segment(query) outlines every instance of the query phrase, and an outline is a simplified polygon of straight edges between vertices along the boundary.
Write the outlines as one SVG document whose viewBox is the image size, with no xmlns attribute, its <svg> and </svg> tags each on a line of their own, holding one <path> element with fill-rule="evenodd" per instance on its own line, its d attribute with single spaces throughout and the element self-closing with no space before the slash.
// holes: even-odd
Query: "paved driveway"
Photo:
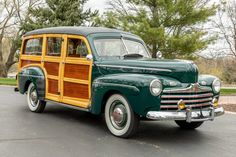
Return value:
<svg viewBox="0 0 236 157">
<path fill-rule="evenodd" d="M 74 110 L 52 104 L 49 104 L 43 114 L 36 114 L 29 111 L 26 105 L 25 96 L 13 92 L 13 87 L 0 87 L 0 157 L 79 157 L 83 157 L 87 156 L 91 157 L 117 157 L 115 156 L 124 157 L 149 157 L 154 156 L 165 157 L 199 157 L 203 156 L 212 157 L 222 156 L 227 157 L 234 157 L 236 153 L 236 115 L 227 114 L 218 118 L 213 122 L 207 122 L 201 127 L 194 131 L 187 131 L 179 129 L 173 122 L 141 122 L 139 130 L 136 136 L 131 139 L 120 139 L 110 135 L 105 126 L 103 118 L 93 116 L 87 113 Z"/>
</svg>

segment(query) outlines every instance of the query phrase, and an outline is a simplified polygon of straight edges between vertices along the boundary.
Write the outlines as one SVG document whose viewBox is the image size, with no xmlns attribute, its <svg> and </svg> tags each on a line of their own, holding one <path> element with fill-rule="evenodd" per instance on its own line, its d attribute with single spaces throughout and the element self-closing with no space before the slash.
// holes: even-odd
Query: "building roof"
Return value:
<svg viewBox="0 0 236 157">
<path fill-rule="evenodd" d="M 40 29 L 34 30 L 26 33 L 24 36 L 36 35 L 43 34 L 65 34 L 78 35 L 87 36 L 91 34 L 98 33 L 115 33 L 130 34 L 131 36 L 131 33 L 125 32 L 120 30 L 107 28 L 101 27 L 84 27 L 68 26 L 64 26 L 62 27 L 52 27 Z"/>
</svg>

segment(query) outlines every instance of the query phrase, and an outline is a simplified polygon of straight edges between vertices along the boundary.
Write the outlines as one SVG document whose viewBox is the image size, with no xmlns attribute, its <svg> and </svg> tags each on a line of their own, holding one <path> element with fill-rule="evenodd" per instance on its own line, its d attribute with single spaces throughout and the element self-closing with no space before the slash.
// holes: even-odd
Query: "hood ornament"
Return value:
<svg viewBox="0 0 236 157">
<path fill-rule="evenodd" d="M 191 85 L 191 89 L 193 92 L 197 92 L 201 89 L 199 89 L 199 84 L 197 83 L 195 83 Z"/>
</svg>

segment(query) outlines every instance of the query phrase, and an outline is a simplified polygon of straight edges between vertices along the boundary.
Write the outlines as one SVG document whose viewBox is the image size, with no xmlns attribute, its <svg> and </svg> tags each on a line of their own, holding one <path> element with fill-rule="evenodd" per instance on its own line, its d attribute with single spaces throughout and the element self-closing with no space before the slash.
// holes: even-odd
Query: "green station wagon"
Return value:
<svg viewBox="0 0 236 157">
<path fill-rule="evenodd" d="M 205 121 L 213 120 L 224 113 L 224 109 L 218 104 L 221 82 L 217 77 L 209 75 L 199 75 L 197 66 L 191 61 L 180 60 L 152 59 L 150 54 L 145 44 L 141 38 L 133 34 L 126 32 L 113 29 L 94 27 L 54 27 L 36 30 L 26 33 L 23 37 L 18 74 L 18 86 L 16 89 L 22 94 L 27 94 L 27 100 L 29 108 L 32 112 L 41 113 L 44 109 L 47 101 L 51 101 L 97 115 L 104 114 L 107 126 L 111 133 L 116 136 L 126 138 L 134 134 L 138 127 L 140 120 L 174 120 L 181 128 L 190 129 L 194 129 L 198 127 Z"/>
</svg>

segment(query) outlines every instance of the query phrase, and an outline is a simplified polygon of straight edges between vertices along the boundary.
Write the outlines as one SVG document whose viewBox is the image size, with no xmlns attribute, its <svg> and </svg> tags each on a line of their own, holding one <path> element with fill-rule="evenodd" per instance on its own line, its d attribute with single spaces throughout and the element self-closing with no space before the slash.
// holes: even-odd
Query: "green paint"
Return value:
<svg viewBox="0 0 236 157">
<path fill-rule="evenodd" d="M 43 71 L 39 68 L 41 67 L 28 67 L 26 68 L 25 68 L 18 73 L 18 84 L 19 92 L 23 94 L 26 92 L 28 87 L 29 83 L 33 82 L 37 89 L 39 99 L 42 100 L 44 100 L 45 96 L 45 77 Z"/>
</svg>

